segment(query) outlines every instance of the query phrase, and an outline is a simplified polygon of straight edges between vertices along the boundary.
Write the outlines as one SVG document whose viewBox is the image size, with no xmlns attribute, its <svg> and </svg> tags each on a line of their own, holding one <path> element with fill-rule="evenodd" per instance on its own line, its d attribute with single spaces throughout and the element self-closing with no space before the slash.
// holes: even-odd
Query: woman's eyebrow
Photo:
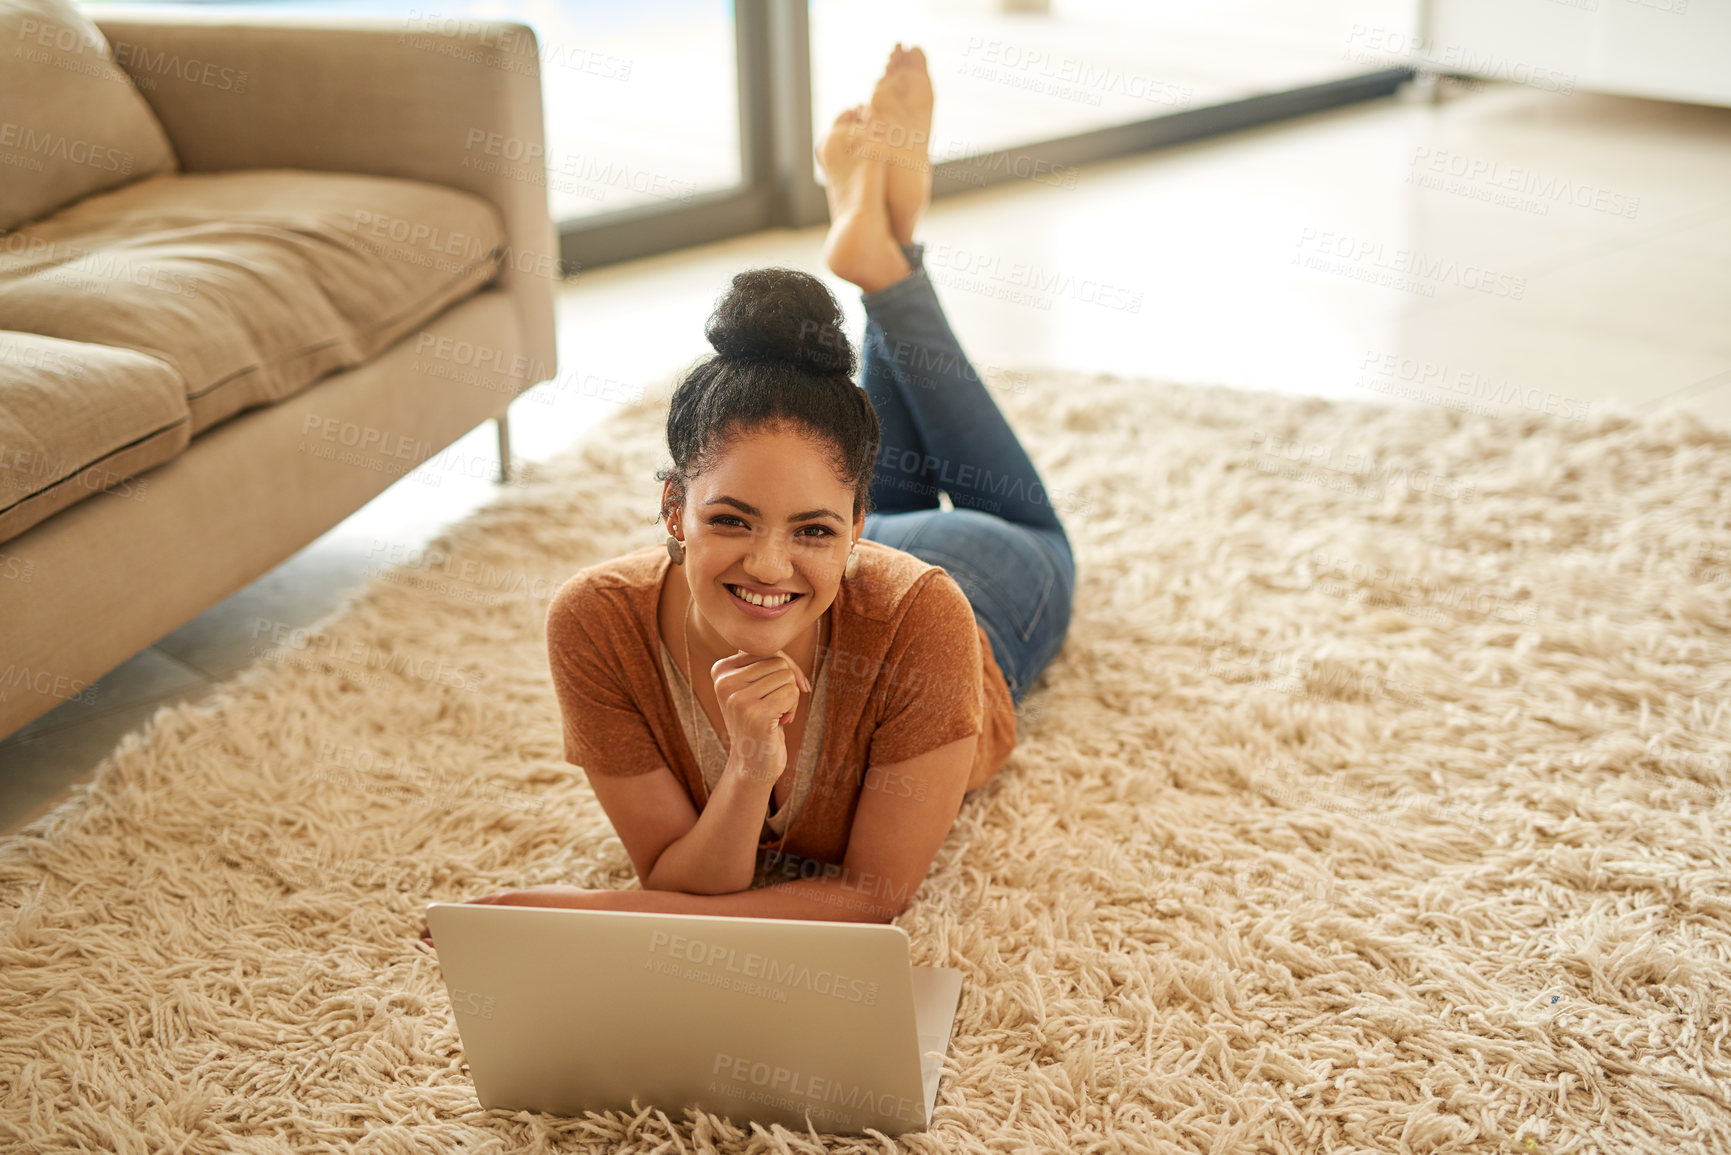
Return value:
<svg viewBox="0 0 1731 1155">
<path fill-rule="evenodd" d="M 789 515 L 787 519 L 789 523 L 824 517 L 830 518 L 839 523 L 845 524 L 845 520 L 838 514 L 826 508 L 818 508 Z M 750 516 L 757 517 L 762 515 L 757 508 L 736 498 L 724 495 L 711 499 L 704 503 L 705 507 L 720 503 L 732 505 Z"/>
</svg>

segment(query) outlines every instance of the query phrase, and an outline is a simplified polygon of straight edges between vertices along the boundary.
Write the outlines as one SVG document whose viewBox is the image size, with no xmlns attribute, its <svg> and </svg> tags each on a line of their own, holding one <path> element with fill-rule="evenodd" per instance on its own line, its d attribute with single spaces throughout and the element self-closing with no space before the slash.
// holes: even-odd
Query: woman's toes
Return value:
<svg viewBox="0 0 1731 1155">
<path fill-rule="evenodd" d="M 856 140 L 865 117 L 862 105 L 841 110 L 827 134 L 814 145 L 814 155 L 827 183 L 833 181 L 844 171 L 854 166 L 861 157 Z"/>
<path fill-rule="evenodd" d="M 905 48 L 898 42 L 875 89 L 872 98 L 873 138 L 884 141 L 887 164 L 886 199 L 893 237 L 901 244 L 911 243 L 914 228 L 929 203 L 931 186 L 930 135 L 934 97 L 923 51 L 918 46 Z"/>
</svg>

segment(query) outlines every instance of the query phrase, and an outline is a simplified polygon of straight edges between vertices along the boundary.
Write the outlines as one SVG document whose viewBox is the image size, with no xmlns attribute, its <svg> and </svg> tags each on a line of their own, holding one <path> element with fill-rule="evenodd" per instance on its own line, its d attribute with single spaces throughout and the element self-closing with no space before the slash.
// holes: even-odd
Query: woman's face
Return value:
<svg viewBox="0 0 1731 1155">
<path fill-rule="evenodd" d="M 853 491 L 836 476 L 825 455 L 806 437 L 793 432 L 761 431 L 735 439 L 723 458 L 688 484 L 685 506 L 674 515 L 687 549 L 682 570 L 711 647 L 766 657 L 787 648 L 812 628 L 834 600 L 852 544 L 863 529 L 864 514 L 852 519 Z M 785 604 L 760 606 L 746 603 L 732 591 L 741 587 Z"/>
</svg>

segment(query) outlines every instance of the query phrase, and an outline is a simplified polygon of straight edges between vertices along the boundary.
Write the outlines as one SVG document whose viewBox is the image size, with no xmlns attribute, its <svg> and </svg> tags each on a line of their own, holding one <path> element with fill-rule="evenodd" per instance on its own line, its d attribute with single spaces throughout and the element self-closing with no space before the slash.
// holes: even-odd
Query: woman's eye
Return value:
<svg viewBox="0 0 1731 1155">
<path fill-rule="evenodd" d="M 802 528 L 796 536 L 805 536 L 809 538 L 822 538 L 835 536 L 834 532 L 822 525 L 809 525 Z M 745 526 L 742 520 L 732 515 L 716 515 L 710 519 L 710 525 Z M 805 530 L 815 530 L 815 534 L 807 534 Z"/>
</svg>

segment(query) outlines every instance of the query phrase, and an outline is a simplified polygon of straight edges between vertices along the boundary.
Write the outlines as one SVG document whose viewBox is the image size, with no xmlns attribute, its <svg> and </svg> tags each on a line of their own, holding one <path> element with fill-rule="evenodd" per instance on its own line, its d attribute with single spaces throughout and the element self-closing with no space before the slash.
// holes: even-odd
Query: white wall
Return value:
<svg viewBox="0 0 1731 1155">
<path fill-rule="evenodd" d="M 1731 0 L 1424 0 L 1419 56 L 1443 70 L 1508 79 L 1553 91 L 1589 90 L 1731 106 Z"/>
</svg>

